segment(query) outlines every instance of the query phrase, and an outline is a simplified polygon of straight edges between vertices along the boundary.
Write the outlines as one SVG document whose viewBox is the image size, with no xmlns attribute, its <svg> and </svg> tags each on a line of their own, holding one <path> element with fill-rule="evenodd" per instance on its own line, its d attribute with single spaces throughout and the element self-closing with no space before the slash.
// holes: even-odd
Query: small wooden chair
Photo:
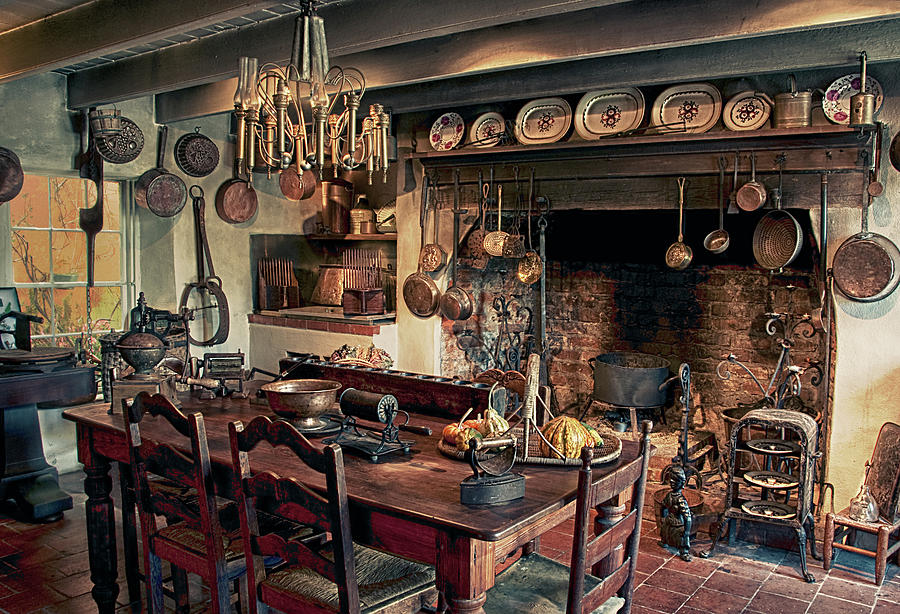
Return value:
<svg viewBox="0 0 900 614">
<path fill-rule="evenodd" d="M 250 614 L 256 614 L 263 604 L 285 612 L 321 612 L 351 614 L 383 612 L 389 607 L 392 614 L 417 612 L 434 594 L 434 568 L 352 543 L 348 501 L 341 448 L 334 443 L 319 450 L 289 423 L 259 416 L 246 426 L 239 422 L 229 424 L 232 459 L 250 591 Z M 328 492 L 322 495 L 294 478 L 283 478 L 271 472 L 251 473 L 252 459 L 272 454 L 271 448 L 257 447 L 263 441 L 290 449 L 310 470 L 324 474 Z M 324 544 L 288 543 L 278 535 L 261 535 L 257 527 L 257 503 L 264 500 L 269 502 L 271 511 L 294 521 L 306 523 L 330 534 L 331 539 Z M 267 556 L 279 556 L 285 564 L 267 573 L 261 560 Z"/>
<path fill-rule="evenodd" d="M 123 412 L 127 421 L 126 436 L 129 445 L 136 500 L 140 522 L 148 606 L 152 613 L 164 613 L 161 567 L 161 558 L 172 564 L 177 609 L 187 607 L 186 572 L 198 574 L 208 586 L 211 596 L 210 612 L 226 614 L 231 610 L 231 584 L 245 574 L 244 558 L 241 551 L 230 547 L 219 520 L 203 417 L 199 412 L 186 416 L 162 395 L 140 392 L 131 404 L 123 400 Z M 168 443 L 157 443 L 141 437 L 141 422 L 146 414 L 162 417 L 181 436 L 186 448 L 189 440 L 191 456 L 186 455 Z M 155 476 L 186 489 L 154 487 Z M 185 505 L 184 490 L 196 491 L 195 505 Z M 157 519 L 162 515 L 169 520 L 163 524 Z"/>
<path fill-rule="evenodd" d="M 898 552 L 896 563 L 900 564 L 900 482 L 900 425 L 887 421 L 881 427 L 872 456 L 869 462 L 865 482 L 878 506 L 880 518 L 874 523 L 859 522 L 848 517 L 849 507 L 837 514 L 827 513 L 824 534 L 824 569 L 831 569 L 834 547 L 875 558 L 875 584 L 881 586 L 884 580 L 888 558 Z M 856 546 L 856 535 L 858 531 L 876 535 L 875 551 Z M 892 536 L 896 541 L 891 544 Z"/>
<path fill-rule="evenodd" d="M 589 531 L 590 509 L 610 499 L 610 481 L 604 478 L 593 483 L 591 466 L 592 448 L 582 449 L 576 504 L 571 563 L 569 567 L 536 553 L 524 555 L 496 577 L 494 587 L 489 590 L 483 607 L 485 614 L 513 614 L 564 612 L 568 614 L 630 612 L 633 590 L 633 579 L 636 566 L 648 467 L 652 451 L 650 444 L 650 422 L 642 422 L 641 462 L 625 476 L 617 476 L 615 488 L 620 492 L 632 485 L 630 509 L 621 519 L 598 533 Z M 624 560 L 617 560 L 623 550 Z"/>
</svg>

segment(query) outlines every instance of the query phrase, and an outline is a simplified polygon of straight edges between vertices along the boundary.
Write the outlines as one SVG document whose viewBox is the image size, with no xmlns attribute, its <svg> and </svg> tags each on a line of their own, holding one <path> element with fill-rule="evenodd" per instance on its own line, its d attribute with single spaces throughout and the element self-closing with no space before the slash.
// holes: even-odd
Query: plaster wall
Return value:
<svg viewBox="0 0 900 614">
<path fill-rule="evenodd" d="M 835 291 L 836 358 L 831 437 L 828 443 L 829 463 L 827 480 L 835 485 L 835 506 L 842 509 L 856 493 L 865 475 L 865 463 L 870 456 L 881 425 L 886 421 L 900 422 L 900 293 L 896 292 L 882 301 L 871 303 L 852 302 Z M 877 119 L 885 124 L 885 153 L 882 157 L 879 176 L 885 187 L 884 194 L 873 201 L 869 216 L 869 229 L 885 236 L 900 246 L 900 173 L 892 167 L 886 154 L 891 141 L 900 129 L 900 63 L 872 65 L 870 73 L 882 84 L 886 97 Z M 829 227 L 829 264 L 842 241 L 860 230 L 860 209 L 844 209 L 830 210 Z"/>
</svg>

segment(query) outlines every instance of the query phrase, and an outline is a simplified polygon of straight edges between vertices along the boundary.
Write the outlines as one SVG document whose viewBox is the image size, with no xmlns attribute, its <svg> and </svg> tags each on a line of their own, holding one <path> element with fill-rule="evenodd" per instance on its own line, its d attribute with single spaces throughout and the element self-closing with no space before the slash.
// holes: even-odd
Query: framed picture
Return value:
<svg viewBox="0 0 900 614">
<path fill-rule="evenodd" d="M 0 290 L 0 317 L 12 311 L 20 311 L 20 305 L 15 287 L 2 287 Z M 16 349 L 13 333 L 15 329 L 15 319 L 11 318 L 0 320 L 0 349 Z"/>
</svg>

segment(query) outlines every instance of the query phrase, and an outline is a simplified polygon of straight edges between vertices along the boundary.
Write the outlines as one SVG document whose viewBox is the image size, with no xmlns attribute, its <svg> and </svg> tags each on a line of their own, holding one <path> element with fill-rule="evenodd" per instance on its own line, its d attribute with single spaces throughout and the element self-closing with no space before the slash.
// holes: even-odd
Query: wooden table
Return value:
<svg viewBox="0 0 900 614">
<path fill-rule="evenodd" d="M 507 555 L 573 515 L 578 473 L 575 467 L 517 466 L 515 470 L 527 476 L 525 498 L 498 506 L 465 506 L 459 502 L 459 483 L 472 472 L 466 463 L 443 456 L 435 449 L 444 421 L 414 414 L 410 424 L 431 426 L 435 434 L 429 437 L 401 433 L 402 438 L 416 441 L 409 456 L 396 456 L 375 465 L 346 451 L 344 456 L 354 538 L 362 543 L 435 566 L 438 585 L 454 613 L 481 613 L 486 590 L 493 586 L 495 567 Z M 77 423 L 78 453 L 85 470 L 86 509 L 92 592 L 100 613 L 113 613 L 118 592 L 114 512 L 109 471 L 111 462 L 129 463 L 121 414 L 107 415 L 109 404 L 94 404 L 67 409 L 63 416 Z M 183 411 L 203 411 L 211 456 L 222 484 L 227 484 L 231 464 L 226 424 L 237 419 L 247 423 L 256 415 L 269 413 L 267 408 L 241 400 L 219 399 L 208 401 L 184 399 Z M 595 469 L 595 480 L 606 482 L 609 500 L 630 486 L 641 473 L 638 442 L 625 441 L 620 459 Z M 260 470 L 267 469 L 307 481 L 314 488 L 325 488 L 318 475 L 312 475 L 285 449 L 256 464 Z M 164 437 L 154 419 L 148 418 L 142 426 L 143 437 Z"/>
</svg>

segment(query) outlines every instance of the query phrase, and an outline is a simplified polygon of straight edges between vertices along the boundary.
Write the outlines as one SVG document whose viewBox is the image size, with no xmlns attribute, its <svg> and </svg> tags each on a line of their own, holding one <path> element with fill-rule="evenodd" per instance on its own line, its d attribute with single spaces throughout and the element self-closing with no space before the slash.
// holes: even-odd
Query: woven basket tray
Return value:
<svg viewBox="0 0 900 614">
<path fill-rule="evenodd" d="M 515 436 L 518 444 L 516 464 L 535 465 L 568 466 L 581 467 L 581 458 L 572 458 L 560 459 L 540 456 L 539 436 L 533 433 L 529 440 L 529 454 L 527 459 L 522 459 L 523 445 L 522 428 L 514 428 L 508 433 Z M 603 434 L 603 446 L 594 448 L 594 454 L 592 465 L 604 464 L 615 460 L 620 456 L 622 449 L 622 441 L 612 434 Z M 437 450 L 446 456 L 459 460 L 465 460 L 465 452 L 459 450 L 453 445 L 447 443 L 440 439 L 437 445 Z"/>
</svg>

